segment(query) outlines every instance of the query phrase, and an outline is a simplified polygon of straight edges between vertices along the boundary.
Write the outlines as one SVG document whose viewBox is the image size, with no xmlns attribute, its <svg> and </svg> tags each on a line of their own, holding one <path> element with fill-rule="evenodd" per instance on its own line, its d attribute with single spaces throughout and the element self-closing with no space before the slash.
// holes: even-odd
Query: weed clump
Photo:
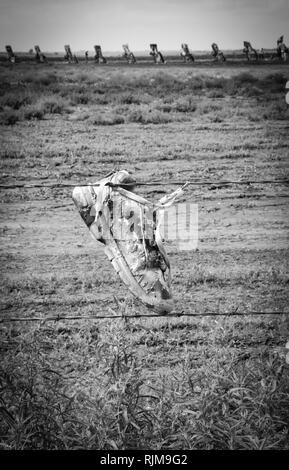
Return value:
<svg viewBox="0 0 289 470">
<path fill-rule="evenodd" d="M 41 120 L 43 119 L 45 114 L 42 108 L 39 104 L 34 104 L 36 105 L 32 105 L 25 107 L 23 115 L 26 120 L 31 120 L 35 119 L 37 120 Z"/>
<path fill-rule="evenodd" d="M 132 104 L 139 105 L 141 102 L 139 97 L 131 93 L 125 93 L 119 97 L 119 103 L 121 104 L 130 105 Z"/>
<path fill-rule="evenodd" d="M 70 110 L 69 102 L 67 100 L 51 95 L 53 96 L 45 96 L 39 99 L 37 103 L 37 104 L 44 114 L 63 114 L 69 112 Z"/>
<path fill-rule="evenodd" d="M 69 102 L 62 98 L 54 96 L 44 96 L 40 98 L 35 103 L 24 108 L 24 118 L 28 120 L 35 119 L 41 120 L 48 114 L 62 114 L 70 112 Z"/>
<path fill-rule="evenodd" d="M 162 124 L 170 122 L 173 119 L 165 113 L 157 110 L 133 110 L 128 116 L 128 122 L 138 123 L 143 124 Z"/>
<path fill-rule="evenodd" d="M 195 112 L 197 108 L 197 105 L 191 99 L 191 98 L 186 97 L 188 98 L 180 98 L 175 102 L 173 107 L 177 112 L 182 113 L 188 113 Z"/>
<path fill-rule="evenodd" d="M 114 125 L 123 124 L 125 121 L 124 117 L 116 113 L 111 113 L 106 115 L 100 114 L 102 113 L 97 113 L 90 119 L 93 125 L 111 126 Z"/>
<path fill-rule="evenodd" d="M 263 112 L 263 118 L 266 120 L 285 120 L 289 118 L 289 113 L 288 104 L 287 107 L 285 102 L 276 102 L 278 103 L 273 103 L 267 106 Z"/>
<path fill-rule="evenodd" d="M 21 91 L 14 92 L 16 93 L 9 92 L 3 95 L 0 99 L 0 109 L 2 108 L 3 109 L 7 107 L 12 109 L 14 110 L 18 110 L 23 106 L 31 104 L 33 102 L 32 95 Z"/>
<path fill-rule="evenodd" d="M 22 116 L 21 115 L 19 111 L 12 110 L 10 109 L 0 112 L 0 124 L 8 126 L 11 126 L 15 124 L 19 121 L 20 121 Z"/>
</svg>

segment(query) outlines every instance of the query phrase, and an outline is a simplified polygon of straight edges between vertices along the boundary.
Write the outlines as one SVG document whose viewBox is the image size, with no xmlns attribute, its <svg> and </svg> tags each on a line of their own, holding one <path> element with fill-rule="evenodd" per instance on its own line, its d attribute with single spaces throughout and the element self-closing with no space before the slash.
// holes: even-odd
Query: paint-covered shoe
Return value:
<svg viewBox="0 0 289 470">
<path fill-rule="evenodd" d="M 173 195 L 161 199 L 157 205 L 153 205 L 147 200 L 133 192 L 135 181 L 127 171 L 123 170 L 111 174 L 93 185 L 75 188 L 72 197 L 75 204 L 94 238 L 103 244 L 105 252 L 119 276 L 133 294 L 148 307 L 159 313 L 169 313 L 173 307 L 170 277 L 170 264 L 162 243 L 159 224 L 157 220 L 157 210 L 172 204 L 181 190 L 176 191 Z"/>
</svg>

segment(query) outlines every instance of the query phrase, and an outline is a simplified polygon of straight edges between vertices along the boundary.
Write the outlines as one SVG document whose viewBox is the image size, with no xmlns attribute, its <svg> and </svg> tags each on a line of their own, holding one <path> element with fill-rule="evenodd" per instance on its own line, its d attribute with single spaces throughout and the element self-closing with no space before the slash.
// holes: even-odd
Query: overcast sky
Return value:
<svg viewBox="0 0 289 470">
<path fill-rule="evenodd" d="M 27 51 L 37 43 L 43 51 L 63 51 L 63 45 L 69 43 L 73 50 L 93 49 L 93 44 L 101 44 L 104 51 L 119 51 L 123 43 L 129 43 L 131 50 L 146 50 L 151 42 L 158 43 L 160 50 L 178 50 L 182 42 L 187 42 L 192 50 L 209 50 L 212 42 L 217 42 L 221 49 L 241 49 L 245 40 L 249 40 L 255 48 L 263 47 L 268 48 L 275 47 L 278 35 L 284 34 L 285 43 L 289 46 L 289 0 L 0 0 L 0 50 L 4 50 L 6 44 L 11 44 L 15 51 Z"/>
</svg>

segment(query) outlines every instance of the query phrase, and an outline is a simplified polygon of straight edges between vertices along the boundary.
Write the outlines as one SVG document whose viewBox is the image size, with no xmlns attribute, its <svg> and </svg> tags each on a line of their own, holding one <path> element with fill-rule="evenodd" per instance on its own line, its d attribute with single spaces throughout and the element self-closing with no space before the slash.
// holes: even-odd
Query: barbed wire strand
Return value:
<svg viewBox="0 0 289 470">
<path fill-rule="evenodd" d="M 254 312 L 256 311 L 242 312 L 235 311 L 231 312 L 213 312 L 195 313 L 175 312 L 167 314 L 157 314 L 113 315 L 103 315 L 99 316 L 85 315 L 77 315 L 71 316 L 59 315 L 43 317 L 6 317 L 0 318 L 0 323 L 5 322 L 18 322 L 47 321 L 59 321 L 63 320 L 67 321 L 76 320 L 91 320 L 114 319 L 125 319 L 125 320 L 133 318 L 164 318 L 171 319 L 169 318 L 192 317 L 196 317 L 198 318 L 212 316 L 226 316 L 230 317 L 237 316 L 248 316 L 271 315 L 289 315 L 289 312 L 276 311 L 266 312 Z"/>
<path fill-rule="evenodd" d="M 258 184 L 289 184 L 289 179 L 284 179 L 280 180 L 247 180 L 237 181 L 233 180 L 207 181 L 195 181 L 189 180 L 185 181 L 178 181 L 174 180 L 170 181 L 165 181 L 145 182 L 143 181 L 127 183 L 122 183 L 118 184 L 109 182 L 108 181 L 107 186 L 114 187 L 124 187 L 126 188 L 138 186 L 159 186 L 182 185 L 211 186 L 241 185 Z M 39 184 L 41 183 L 33 184 L 18 183 L 16 184 L 0 184 L 0 189 L 16 189 L 51 188 L 69 188 L 77 186 L 94 186 L 97 187 L 100 183 L 76 182 L 74 183 L 59 183 Z"/>
<path fill-rule="evenodd" d="M 74 320 L 88 320 L 115 319 L 120 318 L 124 319 L 135 318 L 158 318 L 162 317 L 169 318 L 179 318 L 184 316 L 193 317 L 222 316 L 247 316 L 270 315 L 288 315 L 289 312 L 239 312 L 236 311 L 232 312 L 226 312 L 222 313 L 218 312 L 195 313 L 191 314 L 182 312 L 177 312 L 169 314 L 123 315 L 86 316 L 76 315 L 78 316 L 61 316 L 61 315 L 50 317 L 6 317 L 0 319 L 0 323 L 5 322 L 44 321 L 58 321 L 63 320 L 67 321 Z M 162 181 L 158 182 L 137 182 L 117 184 L 112 183 L 108 183 L 108 186 L 115 187 L 155 186 L 184 185 L 214 185 L 218 186 L 234 184 L 238 185 L 259 184 L 289 184 L 289 179 L 282 180 L 260 180 L 224 181 L 172 181 L 166 182 Z M 66 187 L 68 188 L 78 186 L 99 186 L 99 183 L 81 183 L 62 183 L 40 184 L 14 184 L 6 185 L 0 184 L 0 189 L 15 189 L 19 188 L 24 189 Z"/>
</svg>

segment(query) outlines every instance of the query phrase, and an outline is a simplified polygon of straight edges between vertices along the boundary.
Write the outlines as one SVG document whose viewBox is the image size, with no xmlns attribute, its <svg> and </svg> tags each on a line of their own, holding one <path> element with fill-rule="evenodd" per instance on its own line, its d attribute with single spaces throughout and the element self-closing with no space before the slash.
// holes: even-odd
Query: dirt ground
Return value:
<svg viewBox="0 0 289 470">
<path fill-rule="evenodd" d="M 23 183 L 28 184 L 60 182 L 66 183 L 91 182 L 106 174 L 114 168 L 127 169 L 140 181 L 166 181 L 168 186 L 139 187 L 137 193 L 155 201 L 176 188 L 170 181 L 202 180 L 211 181 L 211 185 L 189 187 L 184 200 L 198 204 L 199 229 L 197 250 L 179 251 L 172 241 L 166 245 L 172 267 L 172 285 L 176 309 L 185 313 L 228 312 L 288 312 L 289 257 L 288 252 L 289 208 L 288 183 L 273 184 L 217 185 L 221 180 L 282 180 L 288 177 L 289 119 L 257 117 L 259 112 L 266 110 L 266 100 L 260 103 L 254 96 L 193 96 L 199 109 L 212 108 L 197 115 L 186 115 L 186 119 L 155 123 L 126 122 L 112 125 L 98 125 L 80 117 L 90 106 L 80 103 L 71 114 L 47 114 L 42 120 L 21 120 L 12 126 L 1 125 L 1 184 Z M 135 301 L 121 282 L 98 244 L 92 240 L 71 199 L 72 188 L 29 188 L 1 189 L 1 315 L 16 317 L 46 316 L 52 314 L 110 315 L 117 310 L 115 299 L 127 303 L 129 312 L 147 314 L 147 309 Z M 181 361 L 185 350 L 196 357 L 194 368 L 203 366 L 202 357 L 211 347 L 207 340 L 218 331 L 224 340 L 222 346 L 255 355 L 258 348 L 271 350 L 284 346 L 289 336 L 288 315 L 258 317 L 227 318 L 134 320 L 133 324 L 151 327 L 160 332 L 164 325 L 183 325 L 170 331 L 177 342 L 176 348 L 165 349 L 162 342 L 146 346 L 153 355 L 151 364 L 146 362 L 141 340 L 136 348 L 143 360 L 144 371 L 155 377 L 163 371 L 172 372 L 174 356 Z M 191 76 L 231 77 L 240 73 L 240 67 L 203 67 L 199 71 L 197 65 L 190 69 Z M 243 67 L 241 71 L 259 78 L 272 73 L 289 74 L 289 66 Z M 188 70 L 175 67 L 169 69 L 171 75 L 183 79 Z M 155 69 L 145 68 L 140 73 L 154 78 L 157 73 Z M 57 75 L 67 74 L 67 66 L 56 65 Z M 106 72 L 116 80 L 120 71 L 115 67 Z M 104 116 L 110 105 L 104 105 L 98 109 Z"/>
</svg>

